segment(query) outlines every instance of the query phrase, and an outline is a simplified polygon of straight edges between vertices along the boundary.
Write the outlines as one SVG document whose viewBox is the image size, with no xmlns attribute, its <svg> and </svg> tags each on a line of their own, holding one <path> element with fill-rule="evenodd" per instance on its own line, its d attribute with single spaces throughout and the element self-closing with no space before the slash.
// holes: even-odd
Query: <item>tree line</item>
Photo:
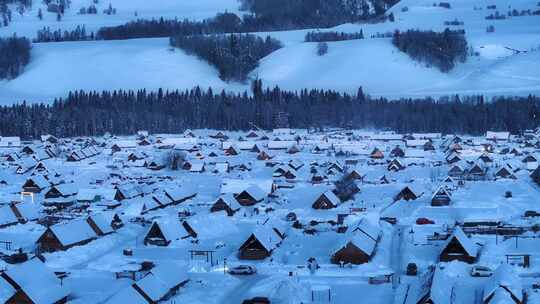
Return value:
<svg viewBox="0 0 540 304">
<path fill-rule="evenodd" d="M 308 32 L 305 37 L 305 42 L 329 42 L 340 41 L 351 40 L 364 39 L 364 35 L 361 29 L 360 32 L 356 32 L 350 33 L 332 31 L 318 32 Z"/>
<path fill-rule="evenodd" d="M 460 133 L 478 135 L 488 130 L 505 130 L 516 132 L 537 127 L 540 122 L 540 98 L 534 96 L 522 97 L 501 97 L 486 100 L 481 96 L 451 97 L 389 100 L 385 98 L 369 98 L 360 88 L 355 95 L 340 93 L 330 90 L 316 90 L 284 91 L 277 88 L 263 90 L 258 82 L 253 95 L 248 92 L 238 93 L 215 92 L 211 89 L 204 90 L 198 87 L 183 91 L 167 91 L 161 90 L 150 92 L 143 90 L 134 91 L 72 92 L 65 98 L 56 99 L 53 104 L 14 104 L 0 107 L 0 134 L 5 136 L 16 135 L 25 138 L 36 138 L 43 134 L 52 134 L 63 137 L 103 135 L 106 131 L 115 134 L 132 134 L 141 129 L 157 133 L 178 133 L 186 129 L 207 128 L 237 130 L 252 128 L 252 123 L 266 130 L 282 125 L 277 118 L 288 117 L 289 126 L 296 128 L 346 127 L 351 128 L 390 129 L 400 132 L 425 132 Z"/>
<path fill-rule="evenodd" d="M 87 33 L 84 25 L 78 25 L 75 29 L 70 31 L 66 30 L 62 31 L 61 29 L 53 30 L 52 31 L 49 27 L 45 27 L 38 31 L 36 37 L 32 41 L 38 43 L 43 42 L 50 42 L 73 41 L 81 41 L 94 40 L 94 32 Z"/>
<path fill-rule="evenodd" d="M 341 0 L 241 0 L 241 7 L 250 12 L 251 16 L 255 16 L 257 23 L 264 24 L 268 27 L 273 27 L 279 29 L 292 29 L 316 27 L 331 27 L 345 23 L 351 23 L 370 19 L 377 16 L 381 16 L 393 5 L 399 0 L 349 0 L 345 1 Z"/>
<path fill-rule="evenodd" d="M 170 38 L 170 46 L 177 47 L 182 49 L 188 54 L 193 54 L 209 63 L 218 69 L 220 78 L 226 81 L 233 80 L 242 82 L 246 80 L 249 73 L 258 66 L 259 60 L 276 50 L 282 47 L 280 42 L 268 36 L 264 39 L 258 36 L 250 34 L 231 34 L 229 35 L 214 35 L 208 36 L 196 35 L 190 36 L 178 35 Z"/>
<path fill-rule="evenodd" d="M 0 38 L 0 79 L 12 79 L 21 74 L 24 68 L 30 62 L 30 56 L 31 42 L 26 38 L 20 38 L 16 36 L 6 38 Z"/>
<path fill-rule="evenodd" d="M 251 13 L 240 16 L 230 12 L 219 13 L 214 17 L 200 21 L 180 20 L 167 20 L 163 18 L 147 20 L 141 19 L 117 26 L 101 27 L 96 34 L 96 39 L 111 40 L 141 38 L 164 37 L 183 35 L 199 35 L 233 33 L 242 33 L 298 29 L 314 27 L 330 27 L 349 22 L 357 22 L 378 17 L 384 19 L 384 12 L 398 0 L 279 0 L 243 0 L 243 6 Z"/>
<path fill-rule="evenodd" d="M 54 38 L 48 41 L 75 41 L 92 39 L 101 40 L 114 40 L 143 38 L 166 37 L 184 35 L 200 35 L 234 33 L 244 33 L 268 31 L 287 30 L 315 27 L 330 27 L 349 22 L 355 22 L 369 20 L 376 18 L 386 20 L 384 14 L 388 8 L 395 4 L 398 0 L 279 0 L 242 0 L 242 6 L 249 12 L 240 16 L 230 12 L 219 13 L 214 17 L 198 21 L 159 18 L 150 20 L 141 19 L 117 26 L 110 26 L 102 27 L 95 33 L 89 33 L 82 35 L 75 33 L 76 30 L 65 32 L 60 35 L 54 34 Z M 47 30 L 41 34 L 46 35 Z"/>
<path fill-rule="evenodd" d="M 398 49 L 407 54 L 414 60 L 422 62 L 436 67 L 443 72 L 447 72 L 454 68 L 456 62 L 464 62 L 467 57 L 467 42 L 465 38 L 464 31 L 459 30 L 455 31 L 447 29 L 441 32 L 414 30 L 409 30 L 405 32 L 395 31 L 393 35 L 392 42 Z"/>
</svg>

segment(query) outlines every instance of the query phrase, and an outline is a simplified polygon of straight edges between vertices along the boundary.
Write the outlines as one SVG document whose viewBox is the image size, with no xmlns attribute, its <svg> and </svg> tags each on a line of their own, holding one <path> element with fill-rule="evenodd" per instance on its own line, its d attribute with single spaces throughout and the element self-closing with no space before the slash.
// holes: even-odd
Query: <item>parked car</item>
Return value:
<svg viewBox="0 0 540 304">
<path fill-rule="evenodd" d="M 256 268 L 252 266 L 246 265 L 240 265 L 229 269 L 228 272 L 229 274 L 238 275 L 251 275 L 256 273 Z"/>
<path fill-rule="evenodd" d="M 416 224 L 419 225 L 435 224 L 435 222 L 434 221 L 427 218 L 419 218 L 416 220 Z"/>
<path fill-rule="evenodd" d="M 473 266 L 471 269 L 471 276 L 476 277 L 488 277 L 492 275 L 493 273 L 493 272 L 489 267 L 483 266 Z"/>
<path fill-rule="evenodd" d="M 531 210 L 527 210 L 526 212 L 525 210 L 524 217 L 540 217 L 540 213 L 536 211 Z"/>
<path fill-rule="evenodd" d="M 269 299 L 266 297 L 255 297 L 251 299 L 247 299 L 242 302 L 242 304 L 269 304 L 271 303 Z"/>
<path fill-rule="evenodd" d="M 411 276 L 416 276 L 418 271 L 417 265 L 414 263 L 408 263 L 406 271 L 406 275 Z"/>
</svg>

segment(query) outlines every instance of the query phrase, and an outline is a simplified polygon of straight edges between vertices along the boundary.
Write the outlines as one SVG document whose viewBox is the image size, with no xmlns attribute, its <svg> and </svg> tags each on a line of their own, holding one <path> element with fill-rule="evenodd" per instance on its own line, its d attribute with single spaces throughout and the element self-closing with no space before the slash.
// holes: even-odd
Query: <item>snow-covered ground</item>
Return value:
<svg viewBox="0 0 540 304">
<path fill-rule="evenodd" d="M 137 0 L 129 1 L 123 0 L 97 1 L 98 14 L 79 15 L 79 10 L 83 7 L 87 8 L 95 2 L 91 0 L 72 0 L 70 8 L 66 10 L 61 22 L 57 21 L 55 13 L 47 12 L 46 7 L 40 2 L 36 1 L 32 8 L 26 11 L 21 15 L 13 9 L 13 22 L 7 27 L 0 27 L 0 36 L 10 36 L 14 33 L 20 36 L 35 37 L 38 30 L 48 26 L 51 30 L 62 29 L 74 29 L 79 25 L 84 25 L 88 32 L 95 31 L 104 26 L 115 26 L 139 19 L 149 19 L 162 17 L 166 19 L 180 19 L 200 20 L 212 17 L 218 13 L 226 11 L 233 12 L 238 12 L 238 0 L 177 0 L 153 1 Z M 103 14 L 103 10 L 108 9 L 109 3 L 118 12 L 114 15 Z M 38 11 L 41 7 L 44 20 L 38 20 Z"/>
<path fill-rule="evenodd" d="M 235 87 L 234 84 L 228 85 L 219 79 L 217 71 L 212 67 L 193 56 L 189 56 L 178 49 L 170 49 L 165 38 L 113 41 L 105 41 L 46 43 L 34 44 L 32 52 L 33 59 L 22 75 L 12 81 L 0 81 L 0 103 L 10 103 L 22 100 L 34 101 L 45 100 L 51 100 L 73 90 L 91 90 L 136 89 L 144 88 L 156 90 L 160 88 L 173 90 L 198 86 L 218 89 Z"/>
<path fill-rule="evenodd" d="M 344 304 L 361 297 L 365 303 L 418 303 L 425 286 L 444 303 L 475 303 L 493 279 L 471 276 L 472 267 L 483 266 L 495 270 L 505 266 L 515 275 L 513 289 L 535 297 L 539 291 L 535 284 L 540 276 L 539 187 L 530 176 L 540 157 L 532 143 L 540 139 L 540 131 L 512 136 L 505 132 L 494 133 L 499 140 L 477 137 L 414 133 L 416 140 L 405 140 L 404 135 L 357 130 L 309 132 L 305 130 L 280 129 L 275 131 L 223 132 L 229 139 L 219 139 L 215 130 L 195 130 L 182 134 L 157 134 L 130 136 L 58 139 L 57 143 L 36 140 L 20 143 L 14 138 L 7 139 L 14 144 L 0 148 L 0 217 L 0 259 L 5 260 L 20 249 L 32 258 L 38 252 L 44 264 L 35 260 L 14 265 L 0 261 L 0 266 L 11 273 L 22 267 L 41 265 L 41 272 L 50 271 L 50 282 L 27 282 L 27 274 L 15 278 L 26 292 L 33 288 L 69 293 L 69 303 L 135 303 L 142 297 L 131 285 L 136 284 L 144 291 L 162 297 L 177 284 L 182 283 L 179 292 L 166 299 L 170 303 L 212 303 L 237 304 L 248 298 L 263 296 L 278 304 L 312 303 L 315 298 L 325 303 Z M 348 175 L 359 190 L 353 197 L 341 200 L 334 195 L 335 182 Z M 186 154 L 182 169 L 172 170 L 167 162 L 175 148 Z M 238 265 L 255 266 L 257 274 L 241 276 L 233 275 L 227 271 Z M 433 198 L 443 190 L 450 200 L 447 206 L 434 206 Z M 219 198 L 237 212 L 228 213 L 212 209 Z M 451 250 L 448 256 L 470 258 L 469 263 L 458 261 L 444 262 L 445 250 Z M 89 223 L 90 218 L 111 234 L 99 235 Z M 289 143 L 300 150 L 270 149 L 277 143 Z M 0 294 L 10 296 L 12 291 L 1 277 Z M 244 252 L 268 252 L 257 259 L 245 259 Z M 36 191 L 35 185 L 41 185 L 43 190 L 23 199 L 21 190 Z M 162 269 L 168 265 L 180 268 L 170 277 Z M 12 208 L 19 208 L 28 221 L 17 219 Z M 417 265 L 418 275 L 409 275 L 409 262 Z M 46 241 L 52 234 L 61 242 L 61 247 Z M 317 202 L 334 203 L 327 209 L 317 209 Z M 255 148 L 274 156 L 264 161 Z M 348 260 L 360 256 L 359 250 L 367 254 L 365 260 Z M 374 158 L 372 151 L 377 147 L 383 158 Z M 397 145 L 405 156 L 393 156 Z M 529 265 L 517 265 L 528 254 Z M 397 171 L 388 165 L 397 162 L 402 166 Z M 433 150 L 425 149 L 427 141 L 431 139 Z M 88 147 L 94 146 L 98 154 L 88 153 Z M 254 205 L 248 206 L 242 197 L 253 200 Z M 140 268 L 153 262 L 150 272 Z M 201 256 L 200 250 L 212 252 L 211 256 Z M 343 251 L 344 246 L 356 246 L 355 250 Z M 340 251 L 343 264 L 334 260 Z M 450 245 L 455 236 L 460 246 Z M 502 168 L 507 168 L 507 175 L 499 174 Z M 123 222 L 118 227 L 114 214 Z"/>
</svg>

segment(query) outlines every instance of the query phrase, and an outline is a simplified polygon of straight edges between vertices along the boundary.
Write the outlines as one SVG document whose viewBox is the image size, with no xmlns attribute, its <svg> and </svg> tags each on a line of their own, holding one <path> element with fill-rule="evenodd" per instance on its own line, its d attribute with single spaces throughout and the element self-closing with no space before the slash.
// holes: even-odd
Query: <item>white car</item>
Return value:
<svg viewBox="0 0 540 304">
<path fill-rule="evenodd" d="M 256 273 L 256 268 L 252 266 L 246 265 L 240 265 L 229 269 L 228 272 L 229 274 L 238 275 L 251 275 Z"/>
<path fill-rule="evenodd" d="M 488 277 L 492 275 L 493 273 L 493 272 L 489 267 L 481 266 L 473 266 L 471 269 L 471 276 L 476 277 Z"/>
</svg>

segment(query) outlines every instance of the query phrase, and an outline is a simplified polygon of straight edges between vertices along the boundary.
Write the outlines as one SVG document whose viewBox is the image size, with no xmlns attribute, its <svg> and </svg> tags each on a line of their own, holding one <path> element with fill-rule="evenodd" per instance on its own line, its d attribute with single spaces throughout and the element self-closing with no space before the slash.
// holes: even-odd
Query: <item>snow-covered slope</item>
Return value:
<svg viewBox="0 0 540 304">
<path fill-rule="evenodd" d="M 506 13 L 510 7 L 519 11 L 527 9 L 536 10 L 536 1 L 451 1 L 452 9 L 433 7 L 433 1 L 404 0 L 390 10 L 396 15 L 396 22 L 364 25 L 346 24 L 332 29 L 337 31 L 354 32 L 362 29 L 367 39 L 355 41 L 329 43 L 329 53 L 322 57 L 316 56 L 316 44 L 302 43 L 303 37 L 307 31 L 270 33 L 285 42 L 286 47 L 265 58 L 258 69 L 252 73 L 271 86 L 277 85 L 291 89 L 306 87 L 331 88 L 353 92 L 361 85 L 369 94 L 387 96 L 391 97 L 483 93 L 488 95 L 540 93 L 540 16 L 530 16 L 514 17 L 504 20 L 486 20 L 485 16 L 492 14 L 496 10 L 486 10 L 487 5 L 496 5 L 500 13 Z M 464 26 L 452 26 L 453 29 L 466 29 L 468 43 L 481 55 L 469 57 L 468 61 L 447 74 L 413 61 L 392 46 L 390 39 L 384 38 L 368 38 L 377 33 L 391 32 L 395 30 L 419 29 L 443 31 L 445 27 L 444 22 L 457 19 L 464 22 Z M 487 25 L 495 25 L 495 33 L 486 33 Z M 405 12 L 401 12 L 404 7 L 409 9 Z M 524 51 L 519 54 L 513 50 Z"/>
<path fill-rule="evenodd" d="M 186 55 L 181 50 L 174 50 L 167 47 L 167 39 L 163 38 L 155 39 L 139 39 L 118 41 L 51 43 L 34 44 L 33 59 L 22 75 L 12 81 L 0 81 L 0 103 L 8 103 L 24 100 L 34 101 L 45 100 L 51 100 L 62 95 L 71 90 L 101 90 L 122 88 L 135 90 L 140 88 L 155 89 L 162 88 L 166 89 L 189 88 L 199 85 L 203 87 L 223 88 L 228 85 L 221 81 L 216 70 L 195 57 Z"/>
<path fill-rule="evenodd" d="M 540 16 L 509 17 L 505 20 L 485 20 L 486 16 L 496 12 L 487 5 L 495 5 L 502 15 L 511 10 L 540 10 L 536 0 L 459 0 L 451 1 L 451 9 L 434 7 L 432 0 L 403 0 L 390 10 L 396 16 L 396 21 L 372 24 L 344 24 L 330 30 L 349 32 L 362 30 L 367 38 L 363 40 L 329 43 L 329 53 L 322 57 L 317 56 L 314 43 L 303 43 L 305 33 L 314 29 L 264 33 L 258 33 L 262 36 L 270 35 L 282 41 L 285 47 L 263 59 L 260 65 L 251 75 L 260 77 L 267 86 L 278 85 L 286 89 L 317 88 L 335 89 L 354 93 L 361 85 L 367 93 L 377 96 L 400 97 L 437 96 L 451 94 L 528 95 L 540 93 Z M 247 85 L 222 82 L 217 76 L 217 72 L 207 64 L 180 52 L 169 52 L 166 39 L 142 39 L 133 41 L 113 42 L 107 41 L 40 44 L 34 44 L 32 61 L 23 75 L 12 81 L 0 81 L 0 103 L 7 104 L 25 99 L 29 101 L 49 101 L 74 89 L 157 88 L 188 88 L 197 85 L 235 90 L 248 89 Z M 14 16 L 14 22 L 8 27 L 0 28 L 0 36 L 14 32 L 32 36 L 38 28 L 48 25 L 70 28 L 84 23 L 90 31 L 104 25 L 120 24 L 133 19 L 159 16 L 198 19 L 211 16 L 218 12 L 238 10 L 237 0 L 169 1 L 154 3 L 139 0 L 131 1 L 112 1 L 112 6 L 118 9 L 118 15 L 79 16 L 75 14 L 82 5 L 89 5 L 91 1 L 75 0 L 63 21 L 57 23 L 53 14 L 45 13 L 45 21 L 40 21 L 35 17 L 38 4 L 25 16 Z M 369 38 L 375 34 L 411 29 L 432 29 L 441 32 L 445 27 L 444 22 L 456 19 L 463 22 L 464 26 L 450 26 L 454 29 L 466 29 L 468 43 L 480 55 L 471 57 L 447 74 L 414 61 L 393 47 L 389 38 Z M 488 25 L 495 25 L 495 33 L 485 33 Z M 100 2 L 100 10 L 109 5 Z"/>
<path fill-rule="evenodd" d="M 140 19 L 162 18 L 169 19 L 181 19 L 200 20 L 212 17 L 218 13 L 226 11 L 233 12 L 238 12 L 238 0 L 168 0 L 158 1 L 136 0 L 117 0 L 101 1 L 97 4 L 98 14 L 94 15 L 79 15 L 79 11 L 82 6 L 86 8 L 93 4 L 93 0 L 72 0 L 70 8 L 66 10 L 61 22 L 56 21 L 56 14 L 47 12 L 46 7 L 39 1 L 34 1 L 33 7 L 22 15 L 16 12 L 13 6 L 13 22 L 7 27 L 0 27 L 0 36 L 5 36 L 16 33 L 20 36 L 35 37 L 37 31 L 45 26 L 53 29 L 74 29 L 78 25 L 84 25 L 88 31 L 95 31 L 104 26 L 113 26 Z M 107 15 L 102 13 L 104 9 L 108 9 L 109 3 L 118 12 L 114 15 Z M 41 7 L 43 15 L 43 20 L 39 20 L 37 16 Z"/>
</svg>

